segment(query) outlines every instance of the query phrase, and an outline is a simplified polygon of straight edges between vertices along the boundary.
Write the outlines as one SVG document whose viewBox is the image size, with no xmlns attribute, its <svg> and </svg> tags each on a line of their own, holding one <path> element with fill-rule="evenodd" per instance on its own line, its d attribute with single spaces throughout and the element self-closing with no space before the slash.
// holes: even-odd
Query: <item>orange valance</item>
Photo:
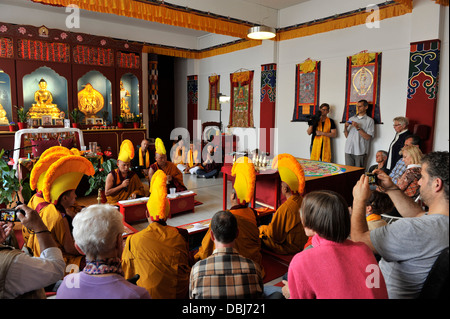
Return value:
<svg viewBox="0 0 450 319">
<path fill-rule="evenodd" d="M 129 17 L 165 24 L 225 35 L 241 38 L 246 38 L 248 29 L 252 26 L 251 24 L 229 21 L 224 18 L 219 18 L 216 16 L 210 16 L 206 13 L 195 12 L 173 8 L 163 4 L 158 4 L 129 0 L 31 0 L 33 2 L 57 6 L 62 6 L 77 5 L 80 9 Z"/>
<path fill-rule="evenodd" d="M 246 40 L 228 45 L 224 45 L 218 48 L 213 48 L 206 50 L 198 51 L 200 50 L 189 50 L 177 48 L 164 47 L 156 45 L 144 45 L 143 52 L 184 58 L 195 59 L 201 59 L 214 56 L 228 53 L 257 46 L 262 44 L 262 40 Z"/>
<path fill-rule="evenodd" d="M 283 31 L 282 30 L 277 32 L 276 40 L 280 41 L 285 40 L 312 35 L 316 34 L 350 27 L 365 24 L 367 17 L 372 13 L 370 12 L 362 11 L 349 16 L 336 17 L 334 19 L 309 25 L 299 27 L 294 29 Z M 406 14 L 411 12 L 413 10 L 403 3 L 401 4 L 395 4 L 380 8 L 379 11 L 379 19 L 381 20 Z M 409 2 L 406 0 L 398 0 L 400 1 Z"/>
<path fill-rule="evenodd" d="M 248 29 L 251 25 L 244 21 L 233 21 L 203 12 L 186 8 L 172 7 L 168 4 L 160 4 L 130 0 L 31 0 L 31 1 L 48 5 L 61 6 L 77 5 L 80 9 L 129 17 L 176 26 L 246 39 Z M 353 14 L 336 16 L 335 18 L 315 23 L 306 24 L 293 28 L 277 30 L 277 35 L 274 40 L 279 41 L 302 37 L 364 24 L 371 12 L 362 11 Z M 144 45 L 143 52 L 159 54 L 192 59 L 200 59 L 244 49 L 260 45 L 262 41 L 248 40 L 205 50 L 192 50 L 152 45 Z M 413 6 L 413 0 L 395 0 L 395 3 L 380 7 L 379 12 L 380 20 L 403 15 L 412 12 Z M 434 0 L 437 4 L 448 6 L 450 0 Z"/>
</svg>

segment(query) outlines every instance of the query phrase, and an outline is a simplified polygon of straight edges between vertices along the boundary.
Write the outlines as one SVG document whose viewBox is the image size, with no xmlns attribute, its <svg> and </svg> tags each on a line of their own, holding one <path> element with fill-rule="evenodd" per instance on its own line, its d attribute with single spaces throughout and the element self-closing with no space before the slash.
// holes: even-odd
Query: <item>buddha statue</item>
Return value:
<svg viewBox="0 0 450 319">
<path fill-rule="evenodd" d="M 84 89 L 78 92 L 78 107 L 81 112 L 84 113 L 86 118 L 95 118 L 97 113 L 103 108 L 104 104 L 104 100 L 103 96 L 99 91 L 95 90 L 91 84 L 87 83 Z"/>
<path fill-rule="evenodd" d="M 9 122 L 7 116 L 6 117 L 7 113 L 6 111 L 1 104 L 0 102 L 0 124 L 9 124 Z"/>
<path fill-rule="evenodd" d="M 126 99 L 126 98 L 131 96 L 131 95 L 128 90 L 125 89 L 122 81 L 120 81 L 120 102 L 121 116 L 125 118 L 128 118 L 132 116 L 128 102 Z"/>
<path fill-rule="evenodd" d="M 34 97 L 36 103 L 32 105 L 29 111 L 31 118 L 40 118 L 44 115 L 51 115 L 55 119 L 59 118 L 60 112 L 56 104 L 52 103 L 53 99 L 52 93 L 47 89 L 47 83 L 43 78 L 39 82 L 39 90 L 35 92 Z"/>
</svg>

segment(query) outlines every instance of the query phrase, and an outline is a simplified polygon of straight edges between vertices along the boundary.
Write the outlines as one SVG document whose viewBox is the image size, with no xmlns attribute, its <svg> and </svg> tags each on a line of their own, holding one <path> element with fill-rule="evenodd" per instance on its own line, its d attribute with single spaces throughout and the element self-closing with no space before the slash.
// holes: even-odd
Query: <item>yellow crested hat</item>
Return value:
<svg viewBox="0 0 450 319">
<path fill-rule="evenodd" d="M 247 157 L 244 156 L 237 159 L 232 168 L 232 176 L 235 176 L 235 181 L 233 187 L 236 192 L 237 197 L 239 203 L 250 203 L 253 199 L 255 187 L 256 173 L 254 166 L 251 160 Z"/>
<path fill-rule="evenodd" d="M 127 139 L 128 140 L 124 140 L 121 145 L 120 148 L 118 159 L 119 160 L 126 163 L 130 162 L 134 157 L 134 147 L 131 141 Z"/>
<path fill-rule="evenodd" d="M 42 153 L 37 162 L 34 166 L 30 174 L 30 188 L 33 190 L 37 189 L 38 191 L 42 189 L 42 185 L 44 177 L 45 177 L 45 173 L 50 166 L 52 164 L 60 158 L 64 156 L 72 155 L 72 152 L 68 148 L 61 146 L 55 146 L 49 148 Z"/>
<path fill-rule="evenodd" d="M 70 156 L 65 156 L 59 159 L 49 167 L 44 177 L 42 190 L 45 201 L 52 203 L 56 203 L 62 193 L 72 189 L 76 189 L 83 175 L 91 176 L 95 174 L 95 169 L 90 161 L 83 157 L 75 155 L 68 155 Z"/>
<path fill-rule="evenodd" d="M 151 180 L 150 189 L 150 196 L 147 202 L 147 209 L 151 220 L 154 221 L 162 220 L 166 220 L 168 216 L 170 208 L 170 204 L 167 198 L 167 184 L 166 186 L 167 177 L 165 173 L 161 170 L 157 170 L 153 175 Z"/>
<path fill-rule="evenodd" d="M 166 150 L 163 142 L 160 138 L 156 138 L 155 143 L 155 152 L 162 155 L 166 154 Z"/>
<path fill-rule="evenodd" d="M 72 155 L 72 152 L 67 148 L 63 146 L 54 146 L 47 149 L 43 152 L 41 154 L 39 158 L 39 160 L 41 160 L 50 155 L 52 155 L 58 153 L 65 155 Z"/>
<path fill-rule="evenodd" d="M 305 178 L 303 169 L 300 163 L 292 155 L 284 153 L 285 154 L 280 154 L 273 160 L 272 167 L 274 169 L 278 169 L 279 174 L 282 181 L 286 183 L 290 188 L 292 192 L 301 194 L 304 192 L 305 184 Z"/>
</svg>

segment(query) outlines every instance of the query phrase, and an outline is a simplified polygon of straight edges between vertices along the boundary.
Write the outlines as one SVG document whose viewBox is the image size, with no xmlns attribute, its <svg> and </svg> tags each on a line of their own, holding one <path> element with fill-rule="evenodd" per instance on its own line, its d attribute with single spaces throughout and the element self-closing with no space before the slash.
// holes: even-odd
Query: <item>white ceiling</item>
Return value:
<svg viewBox="0 0 450 319">
<path fill-rule="evenodd" d="M 279 10 L 296 5 L 297 4 L 309 1 L 311 0 L 240 0 L 244 2 L 249 2 L 270 8 Z"/>
</svg>

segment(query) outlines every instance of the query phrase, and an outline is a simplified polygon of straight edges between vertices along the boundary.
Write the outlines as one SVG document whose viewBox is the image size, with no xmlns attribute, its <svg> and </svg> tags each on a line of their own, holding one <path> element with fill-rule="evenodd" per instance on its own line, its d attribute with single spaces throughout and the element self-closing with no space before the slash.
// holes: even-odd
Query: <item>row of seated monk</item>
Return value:
<svg viewBox="0 0 450 319">
<path fill-rule="evenodd" d="M 198 153 L 191 143 L 191 149 L 186 154 L 183 140 L 181 139 L 176 143 L 172 161 L 169 161 L 165 151 L 156 151 L 153 153 L 150 149 L 150 143 L 148 139 L 143 139 L 140 145 L 135 148 L 135 156 L 128 162 L 118 160 L 116 169 L 107 177 L 105 185 L 105 192 L 108 203 L 114 205 L 123 200 L 131 199 L 148 196 L 145 191 L 142 183 L 142 179 L 148 179 L 149 183 L 155 171 L 159 169 L 164 171 L 168 180 L 167 189 L 175 188 L 177 193 L 187 190 L 183 180 L 183 173 L 195 174 L 200 177 L 214 177 L 219 174 L 221 165 L 215 161 L 214 154 L 214 147 L 208 144 L 206 158 L 202 163 L 198 158 Z"/>
</svg>

